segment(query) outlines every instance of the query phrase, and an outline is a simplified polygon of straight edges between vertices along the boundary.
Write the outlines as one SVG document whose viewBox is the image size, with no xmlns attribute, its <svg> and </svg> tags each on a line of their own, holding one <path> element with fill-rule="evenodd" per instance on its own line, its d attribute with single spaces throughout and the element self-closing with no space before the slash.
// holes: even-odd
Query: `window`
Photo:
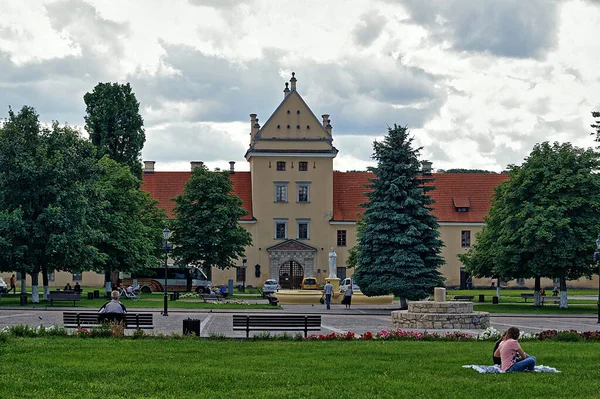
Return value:
<svg viewBox="0 0 600 399">
<path fill-rule="evenodd" d="M 48 272 L 48 281 L 55 281 L 55 274 L 54 270 Z"/>
<path fill-rule="evenodd" d="M 300 163 L 299 161 L 299 171 L 307 171 L 308 167 L 308 162 L 301 161 Z"/>
<path fill-rule="evenodd" d="M 286 162 L 282 161 L 278 161 L 277 164 L 277 171 L 285 171 L 286 169 Z M 289 125 L 288 126 L 289 128 Z"/>
<path fill-rule="evenodd" d="M 308 240 L 309 238 L 309 221 L 305 220 L 299 220 L 301 221 L 297 221 L 297 238 L 300 239 Z"/>
<path fill-rule="evenodd" d="M 297 191 L 298 195 L 297 198 L 297 202 L 310 202 L 310 188 L 309 184 L 298 184 L 297 187 Z"/>
<path fill-rule="evenodd" d="M 347 241 L 346 240 L 346 230 L 338 230 L 337 233 L 337 246 L 346 246 Z"/>
<path fill-rule="evenodd" d="M 281 220 L 276 220 L 275 223 L 275 231 L 274 238 L 277 239 L 286 239 L 287 237 L 287 221 Z"/>
<path fill-rule="evenodd" d="M 73 273 L 72 281 L 77 282 L 81 282 L 82 280 L 82 274 L 80 273 Z"/>
<path fill-rule="evenodd" d="M 470 240 L 471 236 L 470 233 L 472 232 L 468 231 L 461 231 L 461 247 L 464 248 L 470 248 L 471 245 Z"/>
<path fill-rule="evenodd" d="M 456 212 L 469 212 L 469 208 L 467 207 L 457 207 L 455 208 Z"/>
<path fill-rule="evenodd" d="M 275 183 L 275 202 L 287 202 L 287 183 Z"/>
<path fill-rule="evenodd" d="M 241 282 L 245 282 L 246 280 L 246 267 L 237 267 L 236 270 L 236 281 Z"/>
<path fill-rule="evenodd" d="M 347 276 L 347 271 L 346 267 L 337 267 L 337 276 L 340 280 L 344 280 Z"/>
<path fill-rule="evenodd" d="M 518 278 L 517 281 L 519 285 L 524 285 L 525 283 L 525 282 L 524 278 Z"/>
</svg>

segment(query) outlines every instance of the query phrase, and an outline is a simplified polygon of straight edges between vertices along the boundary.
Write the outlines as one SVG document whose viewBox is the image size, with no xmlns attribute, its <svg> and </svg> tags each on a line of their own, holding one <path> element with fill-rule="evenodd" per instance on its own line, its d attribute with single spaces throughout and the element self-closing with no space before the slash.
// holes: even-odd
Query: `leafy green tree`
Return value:
<svg viewBox="0 0 600 399">
<path fill-rule="evenodd" d="M 90 241 L 96 234 L 90 226 L 91 213 L 89 203 L 92 183 L 96 177 L 95 168 L 95 151 L 93 146 L 73 129 L 53 123 L 51 128 L 41 127 L 37 113 L 33 108 L 25 106 L 17 115 L 9 109 L 9 117 L 0 129 L 0 235 L 3 248 L 13 248 L 0 253 L 1 270 L 28 273 L 32 276 L 32 302 L 38 302 L 38 276 L 41 271 L 44 279 L 45 295 L 48 291 L 47 270 L 64 270 L 77 271 L 89 269 L 94 263 L 104 261 Z"/>
<path fill-rule="evenodd" d="M 596 142 L 600 142 L 600 112 L 598 112 L 594 111 L 593 113 L 592 111 L 592 117 L 596 119 L 594 124 L 590 125 L 597 131 L 592 133 L 590 134 L 596 136 L 595 140 Z"/>
<path fill-rule="evenodd" d="M 561 299 L 560 308 L 567 308 L 566 281 L 592 275 L 595 270 L 589 259 L 595 248 L 594 239 L 598 231 L 600 216 L 600 178 L 596 172 L 600 166 L 599 155 L 593 150 L 574 147 L 570 144 L 544 143 L 536 145 L 522 166 L 510 166 L 510 179 L 502 183 L 497 189 L 486 225 L 478 235 L 475 245 L 465 254 L 459 257 L 469 271 L 478 276 L 498 276 L 504 279 L 519 278 L 536 278 L 536 299 L 539 299 L 539 277 L 560 278 Z"/>
<path fill-rule="evenodd" d="M 145 140 L 145 132 L 143 126 L 143 120 L 139 112 L 139 104 L 129 84 L 109 83 L 99 83 L 94 89 L 92 93 L 85 93 L 84 100 L 86 105 L 85 128 L 88 133 L 93 144 L 99 149 L 98 154 L 99 158 L 106 155 L 121 164 L 127 165 L 137 178 L 141 178 L 142 173 L 141 164 L 141 153 Z"/>
<path fill-rule="evenodd" d="M 437 220 L 431 211 L 433 201 L 427 193 L 434 189 L 432 179 L 421 175 L 421 163 L 418 159 L 420 148 L 414 149 L 407 128 L 394 125 L 382 142 L 374 142 L 374 151 L 373 158 L 378 161 L 378 166 L 368 168 L 375 175 L 368 186 L 372 191 L 365 193 L 370 201 L 362 205 L 365 209 L 362 221 L 358 228 L 358 266 L 353 277 L 361 287 L 362 292 L 369 296 L 393 293 L 403 299 L 418 300 L 432 294 L 434 287 L 442 285 L 443 279 L 438 269 L 444 262 L 440 254 L 443 244 L 439 237 Z"/>
<path fill-rule="evenodd" d="M 106 255 L 106 262 L 95 265 L 95 270 L 105 271 L 105 279 L 106 291 L 110 293 L 112 276 L 114 272 L 136 272 L 151 267 L 157 266 L 161 263 L 162 255 L 162 231 L 166 217 L 165 211 L 156 206 L 157 201 L 151 198 L 148 193 L 140 190 L 141 182 L 131 172 L 127 166 L 121 165 L 105 155 L 98 163 L 100 176 L 95 188 L 99 199 L 99 205 L 96 229 L 101 233 L 95 243 L 99 251 Z"/>
<path fill-rule="evenodd" d="M 496 174 L 496 172 L 492 171 L 485 170 L 479 169 L 472 169 L 454 168 L 456 169 L 438 170 L 439 173 L 460 173 L 464 174 L 471 173 L 492 174 Z"/>
<path fill-rule="evenodd" d="M 234 266 L 237 259 L 245 255 L 245 247 L 252 244 L 251 234 L 242 227 L 239 223 L 240 218 L 247 214 L 239 197 L 233 195 L 233 185 L 228 172 L 211 172 L 203 165 L 194 169 L 191 177 L 186 184 L 183 194 L 175 198 L 176 204 L 174 211 L 177 217 L 173 222 L 173 234 L 171 240 L 174 246 L 173 255 L 177 263 L 181 265 L 194 265 L 202 268 L 209 275 L 212 265 L 222 269 Z"/>
</svg>

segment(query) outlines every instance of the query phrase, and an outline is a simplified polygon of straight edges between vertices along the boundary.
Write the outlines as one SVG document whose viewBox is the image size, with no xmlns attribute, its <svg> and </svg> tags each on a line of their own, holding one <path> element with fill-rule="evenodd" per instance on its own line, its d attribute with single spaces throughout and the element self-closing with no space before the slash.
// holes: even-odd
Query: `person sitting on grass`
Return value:
<svg viewBox="0 0 600 399">
<path fill-rule="evenodd" d="M 510 327 L 506 332 L 504 340 L 499 344 L 498 349 L 494 352 L 494 356 L 501 358 L 501 369 L 508 372 L 533 371 L 536 363 L 536 358 L 525 353 L 520 346 L 517 340 L 518 340 L 520 333 L 519 329 L 516 327 Z"/>
<path fill-rule="evenodd" d="M 497 365 L 501 366 L 501 358 L 500 356 L 496 356 L 495 353 L 499 346 L 502 341 L 504 341 L 504 340 L 506 336 L 506 332 L 504 332 L 501 337 L 497 340 L 494 346 L 492 353 L 493 361 L 494 365 Z"/>
</svg>

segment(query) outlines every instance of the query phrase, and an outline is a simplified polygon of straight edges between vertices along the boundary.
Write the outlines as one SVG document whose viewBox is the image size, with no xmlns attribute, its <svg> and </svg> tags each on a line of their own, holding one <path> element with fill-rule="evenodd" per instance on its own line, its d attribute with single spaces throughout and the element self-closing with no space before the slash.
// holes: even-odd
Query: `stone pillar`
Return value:
<svg viewBox="0 0 600 399">
<path fill-rule="evenodd" d="M 445 302 L 446 300 L 446 289 L 442 287 L 435 287 L 434 290 L 434 301 L 437 302 Z"/>
</svg>

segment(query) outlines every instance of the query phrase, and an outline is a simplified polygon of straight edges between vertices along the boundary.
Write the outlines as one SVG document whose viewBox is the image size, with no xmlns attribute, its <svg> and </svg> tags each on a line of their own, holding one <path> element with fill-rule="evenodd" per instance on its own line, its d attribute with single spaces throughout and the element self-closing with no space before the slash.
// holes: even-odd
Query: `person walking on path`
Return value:
<svg viewBox="0 0 600 399">
<path fill-rule="evenodd" d="M 333 296 L 333 286 L 328 280 L 324 288 L 325 300 L 328 311 L 330 309 L 332 294 Z"/>
<path fill-rule="evenodd" d="M 510 327 L 505 334 L 504 339 L 499 345 L 497 350 L 495 351 L 494 356 L 501 358 L 501 368 L 505 371 L 512 372 L 527 371 L 525 370 L 533 371 L 536 363 L 536 359 L 535 356 L 530 356 L 523 351 L 518 342 L 520 332 L 517 327 Z"/>
<path fill-rule="evenodd" d="M 15 279 L 15 275 L 13 274 L 10 279 L 10 288 L 7 292 L 7 293 L 11 292 L 12 289 L 14 295 L 15 293 L 16 295 L 16 288 Z"/>
<path fill-rule="evenodd" d="M 343 297 L 342 302 L 346 307 L 346 309 L 350 309 L 353 292 L 352 285 L 351 283 L 346 289 Z"/>
</svg>

